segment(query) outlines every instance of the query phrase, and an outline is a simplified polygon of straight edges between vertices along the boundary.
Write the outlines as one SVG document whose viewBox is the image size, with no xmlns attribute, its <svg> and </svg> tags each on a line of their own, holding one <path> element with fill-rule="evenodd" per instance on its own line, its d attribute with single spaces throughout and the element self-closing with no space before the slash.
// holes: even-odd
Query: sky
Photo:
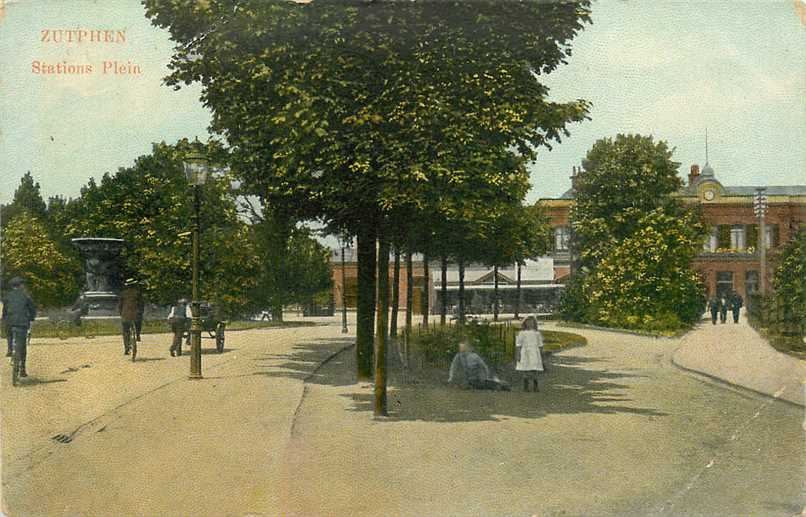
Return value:
<svg viewBox="0 0 806 517">
<path fill-rule="evenodd" d="M 558 196 L 570 186 L 569 174 L 596 140 L 622 133 L 650 134 L 672 146 L 683 177 L 692 163 L 705 164 L 705 133 L 708 129 L 709 159 L 718 179 L 727 185 L 806 185 L 806 0 L 766 1 L 730 1 L 600 0 L 593 3 L 593 21 L 573 42 L 570 62 L 545 78 L 553 100 L 587 99 L 592 103 L 591 120 L 569 126 L 572 135 L 549 151 L 543 149 L 530 169 L 533 187 L 526 201 Z M 152 142 L 174 142 L 183 137 L 206 137 L 211 114 L 199 102 L 200 88 L 193 86 L 176 91 L 162 84 L 173 47 L 167 33 L 150 25 L 138 0 L 0 0 L 0 203 L 9 202 L 22 174 L 30 170 L 45 195 L 76 196 L 89 179 L 131 165 L 136 157 L 149 153 Z M 124 42 L 59 43 L 42 40 L 44 29 L 76 29 L 126 31 Z M 79 75 L 33 73 L 35 61 L 52 65 L 63 62 L 93 66 L 93 72 Z M 104 62 L 116 62 L 126 68 L 138 66 L 140 74 L 104 73 Z"/>
</svg>

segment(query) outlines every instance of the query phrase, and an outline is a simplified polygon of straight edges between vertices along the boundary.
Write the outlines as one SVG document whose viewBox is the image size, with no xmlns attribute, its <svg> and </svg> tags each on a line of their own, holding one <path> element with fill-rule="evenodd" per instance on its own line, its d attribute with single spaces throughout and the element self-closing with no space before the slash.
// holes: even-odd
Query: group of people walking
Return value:
<svg viewBox="0 0 806 517">
<path fill-rule="evenodd" d="M 7 357 L 12 357 L 18 353 L 16 365 L 20 377 L 26 377 L 27 347 L 32 323 L 36 318 L 37 312 L 36 305 L 25 288 L 25 280 L 20 277 L 13 277 L 10 282 L 10 288 L 3 299 L 2 318 L 7 338 Z M 124 355 L 131 354 L 130 336 L 134 335 L 134 339 L 140 341 L 145 308 L 144 297 L 138 281 L 132 277 L 125 281 L 119 294 L 117 310 L 120 316 L 123 341 Z M 173 335 L 173 340 L 169 350 L 171 356 L 181 355 L 182 339 L 187 331 L 192 314 L 190 304 L 183 297 L 172 306 L 168 318 Z M 82 295 L 69 312 L 70 318 L 77 325 L 81 325 L 81 318 L 87 314 L 89 307 L 86 299 Z"/>
<path fill-rule="evenodd" d="M 732 313 L 734 323 L 738 323 L 739 319 L 740 311 L 743 305 L 743 298 L 733 290 L 720 296 L 713 296 L 708 302 L 708 310 L 710 311 L 712 324 L 716 324 L 718 318 L 722 324 L 726 323 L 727 317 L 727 313 L 730 309 Z"/>
</svg>

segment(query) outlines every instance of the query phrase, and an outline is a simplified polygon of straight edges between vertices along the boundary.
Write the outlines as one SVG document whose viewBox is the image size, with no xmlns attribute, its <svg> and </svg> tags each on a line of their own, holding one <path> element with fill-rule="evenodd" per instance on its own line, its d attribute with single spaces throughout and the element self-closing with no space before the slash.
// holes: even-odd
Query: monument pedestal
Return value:
<svg viewBox="0 0 806 517">
<path fill-rule="evenodd" d="M 120 262 L 120 255 L 126 243 L 122 239 L 104 238 L 75 238 L 71 240 L 78 249 L 85 262 L 85 268 L 86 282 L 79 299 L 81 303 L 86 305 L 87 311 L 84 317 L 89 318 L 105 318 L 118 316 L 118 293 L 122 284 Z"/>
</svg>

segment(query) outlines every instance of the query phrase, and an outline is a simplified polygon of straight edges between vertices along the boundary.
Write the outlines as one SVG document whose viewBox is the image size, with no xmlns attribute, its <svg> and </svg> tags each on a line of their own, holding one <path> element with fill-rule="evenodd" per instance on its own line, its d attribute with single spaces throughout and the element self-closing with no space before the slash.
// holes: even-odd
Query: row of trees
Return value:
<svg viewBox="0 0 806 517">
<path fill-rule="evenodd" d="M 213 113 L 212 129 L 227 142 L 232 169 L 250 193 L 258 196 L 276 221 L 320 220 L 335 234 L 356 236 L 358 257 L 357 338 L 358 377 L 365 380 L 375 376 L 377 414 L 385 414 L 385 350 L 388 331 L 389 277 L 375 273 L 388 267 L 390 249 L 459 261 L 460 271 L 468 260 L 479 260 L 494 264 L 519 260 L 532 252 L 521 204 L 529 185 L 526 164 L 535 158 L 538 149 L 567 134 L 567 124 L 585 119 L 589 105 L 584 101 L 552 103 L 541 80 L 570 56 L 570 41 L 590 18 L 589 2 L 501 2 L 486 0 L 468 2 L 394 1 L 278 3 L 253 0 L 145 0 L 146 12 L 155 25 L 168 29 L 177 45 L 167 83 L 176 87 L 195 82 L 202 84 L 202 101 Z"/>
<path fill-rule="evenodd" d="M 82 263 L 69 239 L 88 236 L 123 238 L 128 244 L 123 257 L 125 275 L 139 278 L 150 302 L 165 305 L 188 295 L 191 275 L 191 241 L 189 232 L 192 214 L 192 201 L 182 169 L 182 163 L 191 145 L 185 140 L 175 145 L 155 144 L 151 154 L 142 156 L 131 166 L 103 176 L 99 184 L 90 179 L 76 199 L 50 198 L 46 205 L 30 173 L 24 176 L 11 204 L 3 207 L 3 279 L 22 273 L 28 279 L 35 301 L 44 306 L 58 306 L 73 303 L 83 282 Z M 237 192 L 231 190 L 230 178 L 226 174 L 214 177 L 205 185 L 200 216 L 201 238 L 201 296 L 215 303 L 225 315 L 238 315 L 273 306 L 279 318 L 283 304 L 308 302 L 314 295 L 331 288 L 328 251 L 303 227 L 284 228 L 283 240 L 273 236 L 274 223 L 256 210 L 244 216 Z M 222 162 L 227 156 L 219 146 L 211 145 L 207 152 L 213 161 Z M 273 260 L 280 254 L 284 260 Z"/>
</svg>

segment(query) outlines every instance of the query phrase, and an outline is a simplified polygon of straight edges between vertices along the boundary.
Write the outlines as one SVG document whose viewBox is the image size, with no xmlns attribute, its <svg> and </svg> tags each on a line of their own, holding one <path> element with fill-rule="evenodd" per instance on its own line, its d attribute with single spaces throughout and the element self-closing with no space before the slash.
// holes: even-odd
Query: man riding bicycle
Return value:
<svg viewBox="0 0 806 517">
<path fill-rule="evenodd" d="M 132 343 L 128 342 L 131 335 L 133 330 L 137 330 L 138 322 L 142 317 L 144 305 L 142 292 L 137 286 L 137 279 L 130 278 L 125 281 L 124 286 L 119 295 L 118 309 L 121 319 L 122 330 L 124 349 L 124 355 L 129 355 L 131 352 Z M 139 338 L 139 332 L 137 332 L 135 337 Z"/>
<path fill-rule="evenodd" d="M 19 277 L 13 277 L 10 282 L 12 288 L 7 294 L 3 303 L 2 317 L 12 338 L 13 353 L 17 355 L 18 360 L 17 365 L 20 377 L 27 377 L 26 368 L 28 334 L 31 323 L 36 318 L 36 308 L 33 301 L 23 288 L 24 280 Z"/>
</svg>

